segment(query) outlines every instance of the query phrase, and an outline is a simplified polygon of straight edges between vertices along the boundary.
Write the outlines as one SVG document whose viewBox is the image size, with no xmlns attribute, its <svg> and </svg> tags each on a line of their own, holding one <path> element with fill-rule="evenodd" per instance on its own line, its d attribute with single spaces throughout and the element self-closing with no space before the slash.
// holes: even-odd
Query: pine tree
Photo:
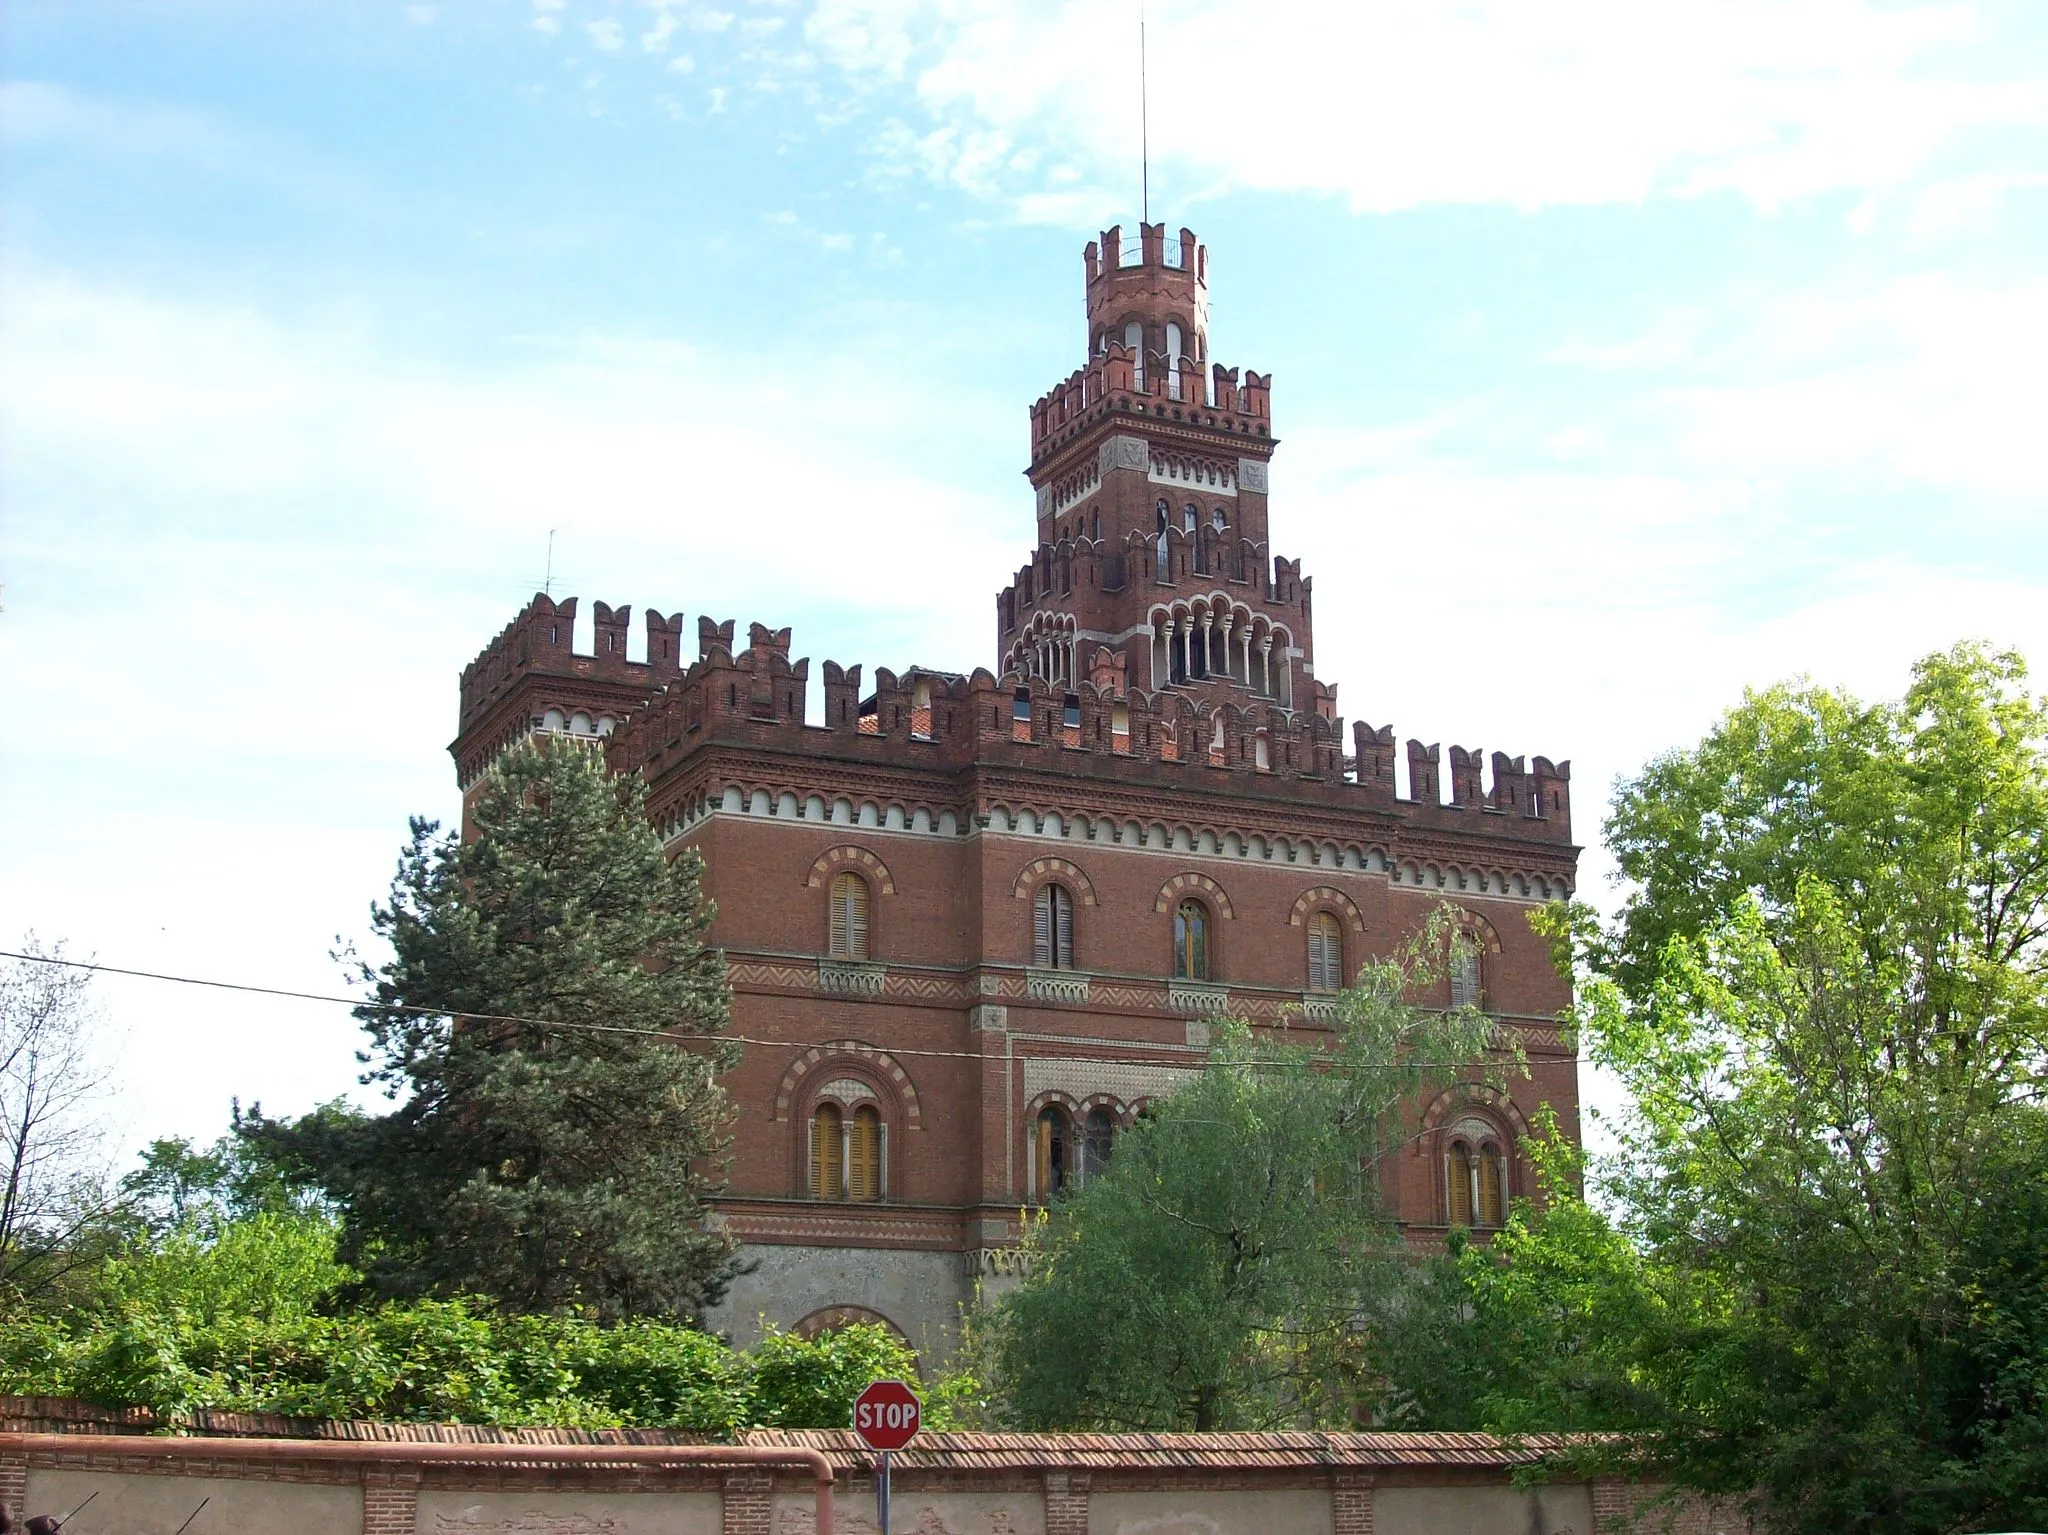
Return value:
<svg viewBox="0 0 2048 1535">
<path fill-rule="evenodd" d="M 472 807 L 474 837 L 466 842 L 416 817 L 387 904 L 372 906 L 372 928 L 392 952 L 381 966 L 356 962 L 373 999 L 357 1010 L 370 1036 L 366 1077 L 399 1100 L 392 1113 L 369 1118 L 326 1110 L 289 1123 L 246 1115 L 239 1129 L 329 1193 L 345 1214 L 341 1254 L 381 1296 L 484 1294 L 521 1311 L 686 1317 L 719 1299 L 731 1269 L 731 1244 L 704 1219 L 730 1109 L 716 1077 L 736 1063 L 738 1045 L 718 1037 L 730 1019 L 722 956 L 703 942 L 712 913 L 701 892 L 702 861 L 693 850 L 668 859 L 645 817 L 642 780 L 609 775 L 598 754 L 558 743 L 515 748 L 492 771 Z"/>
</svg>

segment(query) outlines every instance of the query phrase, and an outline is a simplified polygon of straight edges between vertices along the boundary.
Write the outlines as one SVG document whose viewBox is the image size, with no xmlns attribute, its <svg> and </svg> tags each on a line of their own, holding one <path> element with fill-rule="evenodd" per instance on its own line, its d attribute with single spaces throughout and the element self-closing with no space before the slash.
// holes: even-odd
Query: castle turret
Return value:
<svg viewBox="0 0 2048 1535">
<path fill-rule="evenodd" d="M 1090 356 L 1106 356 L 1113 342 L 1131 351 L 1139 378 L 1160 374 L 1169 378 L 1169 388 L 1178 397 L 1177 378 L 1184 358 L 1198 370 L 1207 362 L 1207 252 L 1191 230 L 1183 228 L 1173 245 L 1166 242 L 1164 225 L 1141 225 L 1138 243 L 1125 246 L 1120 225 L 1104 232 L 1099 243 L 1090 242 L 1084 253 Z"/>
<path fill-rule="evenodd" d="M 1309 584 L 1296 561 L 1274 558 L 1268 540 L 1267 493 L 1271 453 L 1270 376 L 1218 366 L 1208 357 L 1208 253 L 1190 229 L 1169 243 L 1164 225 L 1142 224 L 1133 244 L 1114 226 L 1084 250 L 1088 362 L 1033 406 L 1031 479 L 1036 493 L 1036 549 L 998 600 L 999 671 L 1070 689 L 1086 677 L 1110 675 L 1117 690 L 1179 691 L 1203 705 L 1259 706 L 1335 719 L 1335 689 L 1314 679 Z"/>
</svg>

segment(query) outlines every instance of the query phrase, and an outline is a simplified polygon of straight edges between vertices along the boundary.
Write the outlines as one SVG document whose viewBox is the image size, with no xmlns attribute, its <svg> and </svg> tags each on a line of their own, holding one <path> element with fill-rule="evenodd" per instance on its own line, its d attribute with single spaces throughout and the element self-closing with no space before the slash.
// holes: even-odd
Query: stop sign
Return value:
<svg viewBox="0 0 2048 1535">
<path fill-rule="evenodd" d="M 854 1429 L 870 1448 L 877 1451 L 893 1451 L 903 1449 L 919 1431 L 921 1414 L 919 1399 L 907 1384 L 899 1380 L 879 1380 L 868 1385 L 854 1400 L 852 1418 Z"/>
</svg>

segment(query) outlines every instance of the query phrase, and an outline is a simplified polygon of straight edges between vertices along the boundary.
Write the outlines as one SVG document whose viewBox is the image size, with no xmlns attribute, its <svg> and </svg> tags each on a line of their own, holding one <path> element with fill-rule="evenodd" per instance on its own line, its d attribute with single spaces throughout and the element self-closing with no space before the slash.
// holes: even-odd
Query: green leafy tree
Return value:
<svg viewBox="0 0 2048 1535">
<path fill-rule="evenodd" d="M 877 1323 L 859 1323 L 826 1330 L 811 1338 L 772 1329 L 747 1352 L 751 1372 L 755 1421 L 767 1427 L 842 1429 L 850 1426 L 853 1399 L 871 1382 L 882 1379 L 917 1380 L 917 1359 L 907 1345 L 886 1327 Z M 934 1416 L 927 1398 L 927 1424 L 933 1428 L 948 1427 L 943 1411 Z"/>
<path fill-rule="evenodd" d="M 1001 1306 L 989 1349 L 1011 1412 L 1027 1427 L 1151 1430 L 1249 1428 L 1350 1423 L 1366 1389 L 1357 1320 L 1364 1295 L 1388 1284 L 1405 1260 L 1376 1182 L 1377 1164 L 1404 1136 L 1403 1105 L 1493 1049 L 1497 1066 L 1510 1064 L 1489 1019 L 1468 1009 L 1442 1015 L 1405 1001 L 1451 936 L 1441 918 L 1411 951 L 1369 968 L 1341 1001 L 1341 1019 L 1327 1047 L 1226 1027 L 1206 1069 L 1120 1138 L 1108 1169 L 1056 1204 L 1032 1239 L 1030 1276 Z"/>
<path fill-rule="evenodd" d="M 472 802 L 474 837 L 465 842 L 417 819 L 387 905 L 373 907 L 373 927 L 392 957 L 360 971 L 374 998 L 357 1012 L 370 1034 L 369 1077 L 400 1101 L 390 1114 L 370 1118 L 332 1109 L 289 1123 L 248 1115 L 238 1129 L 268 1162 L 301 1171 L 343 1211 L 342 1256 L 380 1297 L 487 1295 L 515 1311 L 689 1317 L 723 1292 L 731 1248 L 703 1219 L 730 1110 L 715 1078 L 736 1061 L 737 1046 L 718 1037 L 730 1014 L 721 956 L 702 942 L 710 918 L 695 852 L 668 859 L 648 824 L 638 775 L 610 776 L 600 757 L 574 746 L 525 745 L 506 754 Z"/>
<path fill-rule="evenodd" d="M 1507 1427 L 1620 1427 L 1636 1431 L 1596 1450 L 1710 1493 L 1744 1496 L 1775 1531 L 1936 1531 L 2026 1525 L 2048 1519 L 2042 1425 L 2048 1402 L 2048 1246 L 2039 1217 L 2048 1168 L 2040 1102 L 2048 1047 L 2048 710 L 2026 692 L 2019 658 L 1965 647 L 1921 661 L 1904 699 L 1875 705 L 1803 685 L 1750 694 L 1697 748 L 1660 759 L 1620 789 L 1608 833 L 1631 893 L 1606 929 L 1578 918 L 1582 1042 L 1625 1088 L 1631 1104 L 1603 1180 L 1618 1230 L 1586 1208 L 1555 1202 L 1539 1220 L 1524 1211 L 1492 1254 L 1465 1256 L 1435 1301 L 1410 1313 L 1445 1352 L 1470 1344 L 1485 1364 L 1416 1404 L 1423 1416 Z M 1414 1355 L 1392 1373 L 1423 1378 Z"/>
<path fill-rule="evenodd" d="M 1581 1193 L 1581 1155 L 1559 1133 L 1546 1110 L 1526 1147 L 1537 1164 L 1543 1202 L 1515 1201 L 1506 1226 L 1484 1245 L 1453 1231 L 1445 1255 L 1421 1262 L 1367 1300 L 1368 1351 L 1380 1388 L 1372 1419 L 1389 1427 L 1502 1432 L 1635 1431 L 1661 1424 L 1670 1404 L 1643 1367 L 1702 1314 L 1701 1286 L 1688 1275 L 1658 1266 Z"/>
</svg>

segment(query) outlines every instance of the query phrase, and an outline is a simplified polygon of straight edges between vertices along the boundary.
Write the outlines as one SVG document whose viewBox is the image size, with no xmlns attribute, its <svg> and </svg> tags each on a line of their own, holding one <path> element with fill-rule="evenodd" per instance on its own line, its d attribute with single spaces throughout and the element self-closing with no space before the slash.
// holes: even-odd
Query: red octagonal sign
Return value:
<svg viewBox="0 0 2048 1535">
<path fill-rule="evenodd" d="M 893 1451 L 903 1449 L 919 1431 L 921 1414 L 919 1399 L 907 1384 L 899 1380 L 879 1380 L 868 1385 L 855 1399 L 852 1416 L 853 1427 L 867 1445 L 877 1451 Z"/>
</svg>

